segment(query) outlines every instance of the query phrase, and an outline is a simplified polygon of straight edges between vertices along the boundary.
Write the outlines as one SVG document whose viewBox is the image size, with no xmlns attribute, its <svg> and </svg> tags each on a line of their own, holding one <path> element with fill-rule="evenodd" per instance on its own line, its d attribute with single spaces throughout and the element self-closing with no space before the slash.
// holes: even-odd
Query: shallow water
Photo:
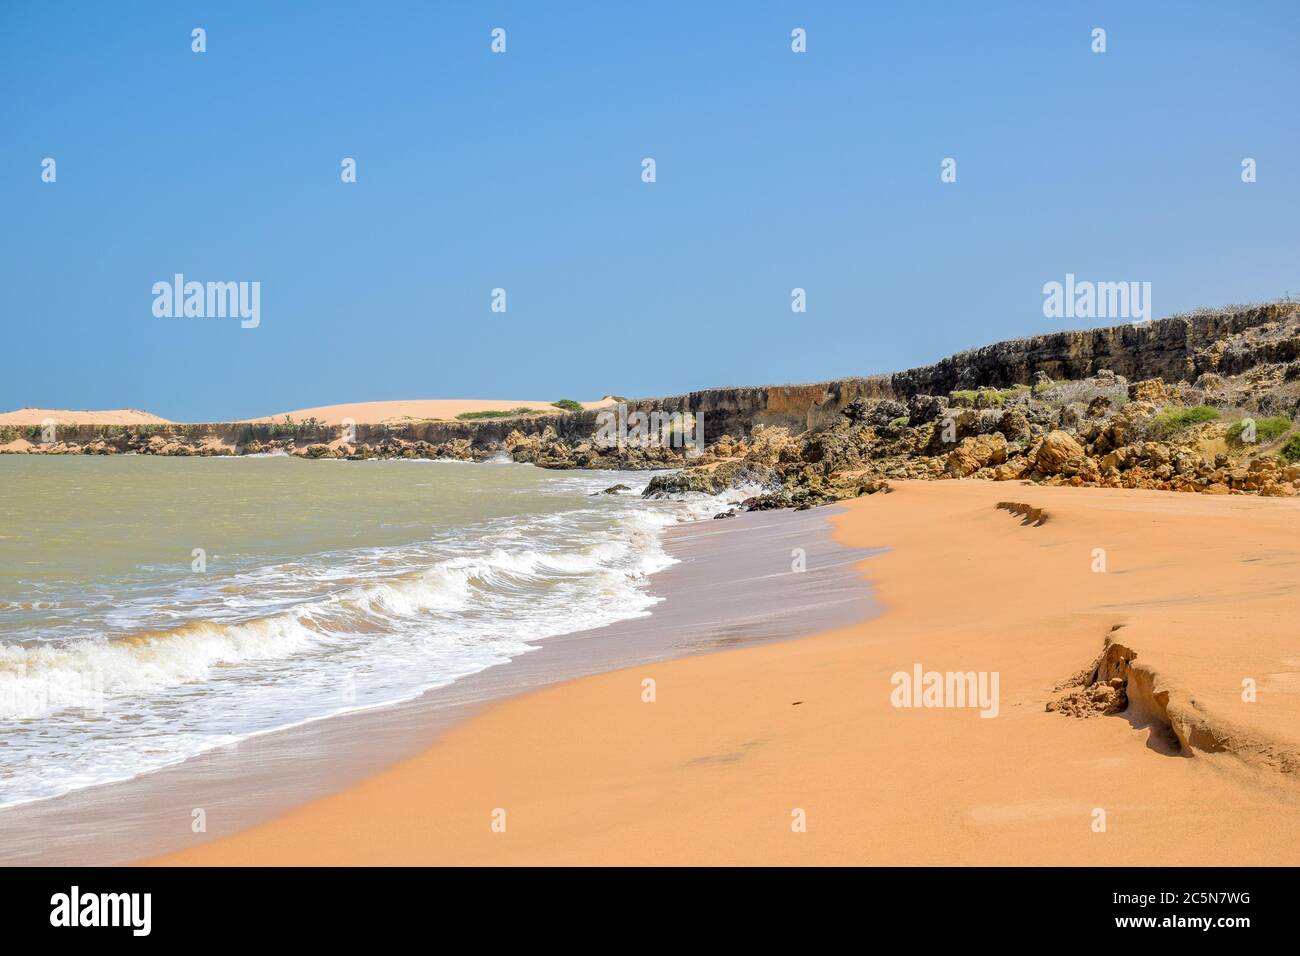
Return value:
<svg viewBox="0 0 1300 956">
<path fill-rule="evenodd" d="M 646 590 L 648 576 L 672 563 L 660 541 L 664 527 L 715 513 L 724 501 L 667 502 L 595 493 L 619 481 L 639 492 L 649 475 L 611 472 L 553 472 L 510 463 L 305 461 L 291 458 L 3 457 L 0 467 L 0 806 L 26 802 L 154 770 L 225 744 L 331 715 L 405 700 L 535 649 L 531 642 L 645 615 L 657 600 Z"/>
</svg>

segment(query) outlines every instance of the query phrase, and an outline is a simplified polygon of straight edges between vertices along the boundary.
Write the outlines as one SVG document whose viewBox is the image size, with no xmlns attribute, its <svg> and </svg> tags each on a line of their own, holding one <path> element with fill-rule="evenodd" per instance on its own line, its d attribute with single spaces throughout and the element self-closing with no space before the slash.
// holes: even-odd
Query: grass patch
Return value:
<svg viewBox="0 0 1300 956">
<path fill-rule="evenodd" d="M 1152 418 L 1149 427 L 1150 433 L 1157 438 L 1166 439 L 1190 426 L 1215 420 L 1220 417 L 1219 409 L 1203 405 L 1190 407 L 1167 407 Z"/>
<path fill-rule="evenodd" d="M 1256 443 L 1261 444 L 1269 443 L 1281 437 L 1289 431 L 1293 424 L 1288 418 L 1281 416 L 1273 416 L 1264 418 L 1254 419 L 1255 432 L 1254 439 Z M 1242 437 L 1246 424 L 1251 419 L 1244 419 L 1233 424 L 1229 429 L 1229 436 L 1232 440 L 1244 443 Z"/>
<path fill-rule="evenodd" d="M 1288 440 L 1280 451 L 1281 456 L 1291 464 L 1300 463 L 1300 434 L 1297 434 Z"/>
<path fill-rule="evenodd" d="M 571 399 L 562 399 L 551 403 L 555 407 L 567 411 L 581 411 L 583 407 L 582 403 Z"/>
<path fill-rule="evenodd" d="M 1001 407 L 1010 399 L 1029 393 L 1029 385 L 1016 385 L 1006 389 L 984 388 L 973 390 L 959 390 L 951 392 L 950 396 L 953 403 L 959 406 L 982 407 Z"/>
<path fill-rule="evenodd" d="M 456 415 L 457 419 L 467 421 L 519 417 L 544 413 L 543 410 L 520 407 L 509 410 L 490 410 L 467 412 Z"/>
</svg>

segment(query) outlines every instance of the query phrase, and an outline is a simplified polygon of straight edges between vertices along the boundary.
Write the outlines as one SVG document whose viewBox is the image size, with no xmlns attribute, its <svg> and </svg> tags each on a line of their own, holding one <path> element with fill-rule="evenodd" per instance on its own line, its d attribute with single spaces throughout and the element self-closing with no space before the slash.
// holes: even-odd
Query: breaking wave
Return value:
<svg viewBox="0 0 1300 956">
<path fill-rule="evenodd" d="M 662 529 L 679 521 L 711 517 L 736 497 L 648 503 L 632 495 L 590 498 L 593 479 L 554 486 L 580 505 L 568 511 L 502 519 L 435 534 L 431 540 L 394 548 L 361 548 L 242 569 L 209 581 L 162 584 L 146 575 L 124 583 L 99 612 L 99 628 L 79 631 L 77 601 L 68 602 L 69 619 L 54 630 L 8 636 L 0 646 L 0 715 L 7 745 L 0 762 L 0 807 L 155 770 L 240 739 L 348 711 L 406 700 L 532 650 L 540 640 L 649 613 L 658 599 L 646 589 L 650 575 L 674 563 L 662 547 Z"/>
</svg>

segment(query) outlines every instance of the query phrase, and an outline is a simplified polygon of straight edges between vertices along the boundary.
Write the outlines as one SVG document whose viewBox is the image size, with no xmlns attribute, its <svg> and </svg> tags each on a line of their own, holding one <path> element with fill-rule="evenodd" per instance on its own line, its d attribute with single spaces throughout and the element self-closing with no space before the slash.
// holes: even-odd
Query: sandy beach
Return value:
<svg viewBox="0 0 1300 956">
<path fill-rule="evenodd" d="M 491 706 L 406 760 L 246 831 L 147 862 L 170 864 L 790 864 L 1249 865 L 1297 863 L 1300 814 L 1296 773 L 1300 744 L 1300 649 L 1295 642 L 1298 503 L 1292 500 L 999 483 L 995 482 L 898 482 L 893 492 L 849 502 L 832 520 L 841 545 L 890 549 L 859 563 L 883 614 L 799 639 L 646 664 L 558 684 Z M 1083 719 L 1045 710 L 1069 678 L 1096 660 L 1108 636 L 1132 653 L 1128 711 Z M 971 707 L 894 707 L 892 677 L 923 670 L 997 673 L 998 696 L 992 720 Z M 645 702 L 644 680 L 654 680 L 654 702 Z M 1257 690 L 1252 701 L 1242 700 L 1247 678 Z"/>
<path fill-rule="evenodd" d="M 866 552 L 832 541 L 829 508 L 815 511 L 752 513 L 722 521 L 698 520 L 671 527 L 664 533 L 664 546 L 677 562 L 651 577 L 649 589 L 658 601 L 650 614 L 548 637 L 525 653 L 398 704 L 356 711 L 253 737 L 129 779 L 0 809 L 0 864 L 115 865 L 240 832 L 313 799 L 342 790 L 426 749 L 448 730 L 497 701 L 577 677 L 731 647 L 790 639 L 811 630 L 838 627 L 876 612 L 855 565 Z M 790 554 L 796 546 L 805 553 L 808 571 L 792 575 Z M 204 833 L 192 831 L 192 812 L 197 806 L 206 814 Z"/>
</svg>

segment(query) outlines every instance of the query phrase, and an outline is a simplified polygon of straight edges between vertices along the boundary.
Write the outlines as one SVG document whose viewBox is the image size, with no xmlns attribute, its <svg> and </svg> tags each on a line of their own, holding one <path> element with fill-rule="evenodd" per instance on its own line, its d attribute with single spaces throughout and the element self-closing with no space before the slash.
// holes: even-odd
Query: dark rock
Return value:
<svg viewBox="0 0 1300 956">
<path fill-rule="evenodd" d="M 714 468 L 700 467 L 654 476 L 641 496 L 647 498 L 666 498 L 689 493 L 699 493 L 713 495 L 748 484 L 772 487 L 779 485 L 779 481 L 771 467 L 746 461 L 728 461 Z"/>
<path fill-rule="evenodd" d="M 943 415 L 947 404 L 946 398 L 932 395 L 914 395 L 909 399 L 907 412 L 910 425 L 917 426 L 940 419 Z"/>
<path fill-rule="evenodd" d="M 886 399 L 879 402 L 870 410 L 868 417 L 869 423 L 880 427 L 888 426 L 891 422 L 901 418 L 906 419 L 909 415 L 909 407 L 900 401 Z"/>
<path fill-rule="evenodd" d="M 851 424 L 862 424 L 867 422 L 870 410 L 867 402 L 863 398 L 859 398 L 847 404 L 841 413 Z"/>
</svg>

